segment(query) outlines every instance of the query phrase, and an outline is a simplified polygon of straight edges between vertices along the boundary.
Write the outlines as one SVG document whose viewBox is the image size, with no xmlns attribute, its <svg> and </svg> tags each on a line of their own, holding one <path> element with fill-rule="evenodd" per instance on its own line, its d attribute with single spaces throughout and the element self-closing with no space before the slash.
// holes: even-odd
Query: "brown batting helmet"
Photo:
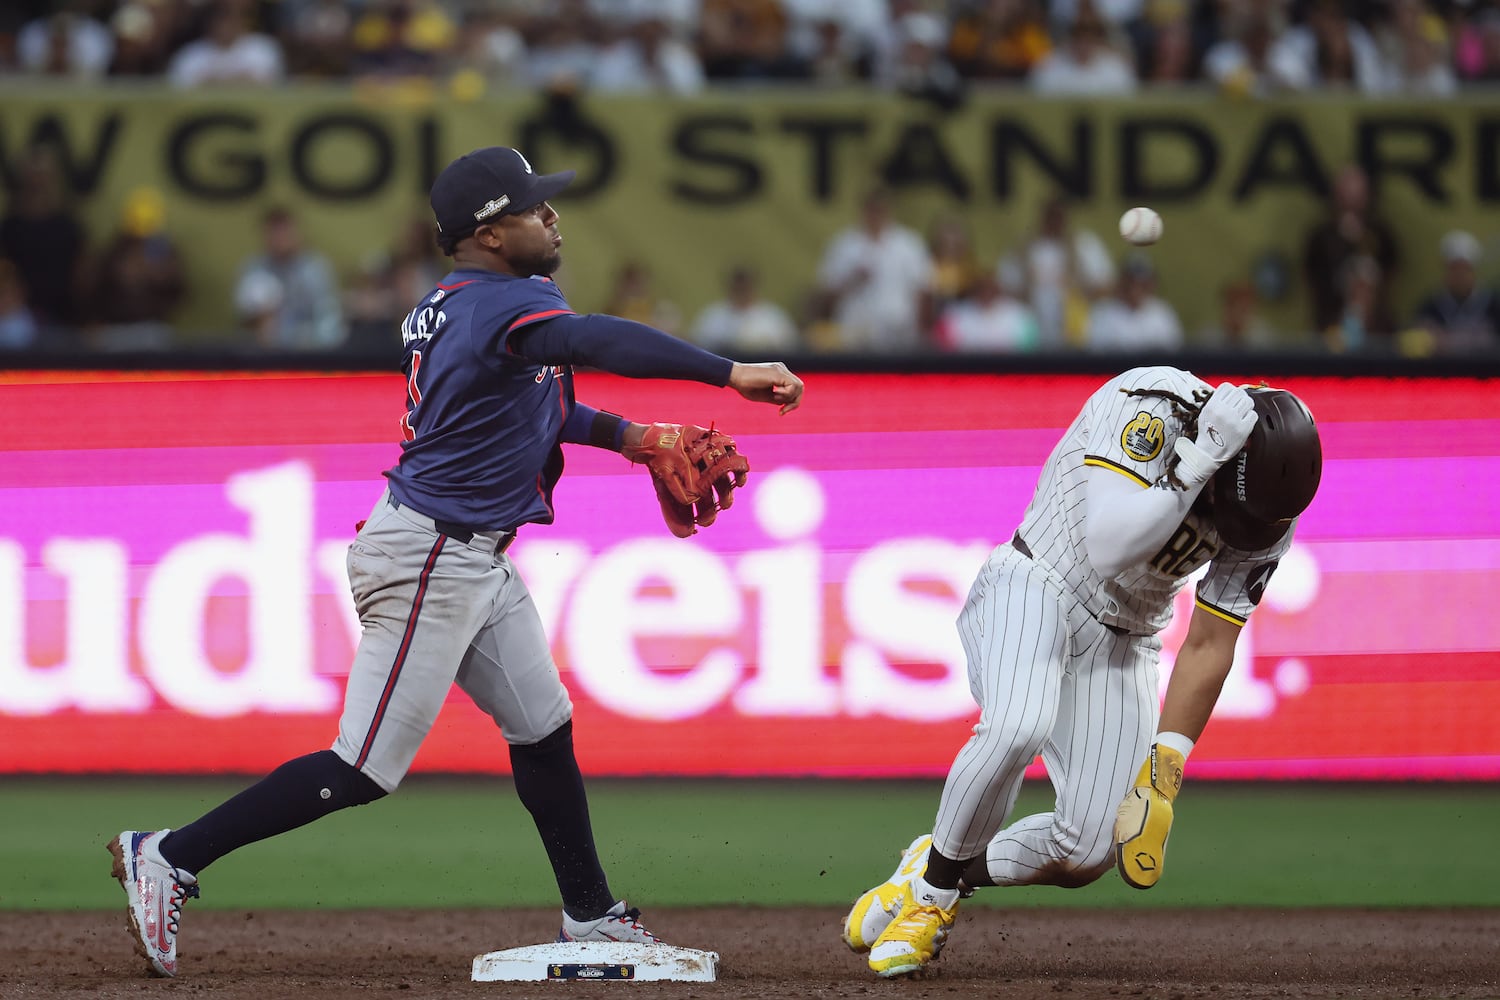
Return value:
<svg viewBox="0 0 1500 1000">
<path fill-rule="evenodd" d="M 1321 442 L 1314 418 L 1305 404 L 1290 391 L 1265 387 L 1249 387 L 1258 419 L 1244 448 L 1214 475 L 1214 524 L 1223 542 L 1241 551 L 1256 551 L 1274 545 L 1312 501 L 1320 482 L 1322 462 Z"/>
</svg>

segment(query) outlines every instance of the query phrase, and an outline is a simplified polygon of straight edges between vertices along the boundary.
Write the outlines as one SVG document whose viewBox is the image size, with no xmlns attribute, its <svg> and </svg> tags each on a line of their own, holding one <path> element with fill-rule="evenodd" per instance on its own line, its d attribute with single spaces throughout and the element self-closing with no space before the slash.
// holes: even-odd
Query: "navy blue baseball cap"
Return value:
<svg viewBox="0 0 1500 1000">
<path fill-rule="evenodd" d="M 520 213 L 554 197 L 573 181 L 577 173 L 571 170 L 548 174 L 537 174 L 522 154 L 515 149 L 497 146 L 478 149 L 456 159 L 441 171 L 431 187 L 430 201 L 440 232 L 447 237 L 463 236 L 493 218 Z"/>
</svg>

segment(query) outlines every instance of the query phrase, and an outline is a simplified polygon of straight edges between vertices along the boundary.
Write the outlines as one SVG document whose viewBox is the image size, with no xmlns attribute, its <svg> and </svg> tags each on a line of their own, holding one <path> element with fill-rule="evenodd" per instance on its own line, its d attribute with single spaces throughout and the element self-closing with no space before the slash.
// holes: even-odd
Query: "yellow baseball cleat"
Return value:
<svg viewBox="0 0 1500 1000">
<path fill-rule="evenodd" d="M 931 835 L 925 834 L 915 839 L 903 852 L 898 866 L 890 879 L 862 894 L 846 917 L 843 930 L 843 940 L 850 949 L 859 954 L 866 953 L 900 910 L 903 890 L 913 877 L 925 871 L 928 854 L 932 841 Z"/>
<path fill-rule="evenodd" d="M 955 921 L 959 903 L 959 890 L 934 889 L 919 879 L 908 883 L 902 890 L 901 909 L 877 939 L 870 950 L 868 963 L 871 969 L 882 977 L 890 978 L 918 973 L 930 962 L 937 958 Z"/>
</svg>

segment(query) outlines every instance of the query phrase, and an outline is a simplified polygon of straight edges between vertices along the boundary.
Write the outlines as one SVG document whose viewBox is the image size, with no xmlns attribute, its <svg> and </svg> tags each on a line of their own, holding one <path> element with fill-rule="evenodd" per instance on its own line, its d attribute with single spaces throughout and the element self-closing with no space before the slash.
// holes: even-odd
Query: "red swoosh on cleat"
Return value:
<svg viewBox="0 0 1500 1000">
<path fill-rule="evenodd" d="M 151 938 L 150 942 L 161 955 L 166 955 L 170 949 L 166 925 L 166 914 L 158 892 L 152 889 L 159 890 L 160 886 L 153 886 L 148 879 L 138 878 L 137 885 L 147 920 L 146 934 Z"/>
<path fill-rule="evenodd" d="M 170 951 L 170 943 L 167 938 L 165 923 L 162 912 L 158 911 L 156 915 L 156 937 L 155 946 L 163 957 Z"/>
</svg>

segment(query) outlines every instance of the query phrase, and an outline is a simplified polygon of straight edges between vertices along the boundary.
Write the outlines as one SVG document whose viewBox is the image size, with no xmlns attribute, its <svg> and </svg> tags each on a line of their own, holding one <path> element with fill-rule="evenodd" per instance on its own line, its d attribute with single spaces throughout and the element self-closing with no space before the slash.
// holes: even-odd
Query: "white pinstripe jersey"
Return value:
<svg viewBox="0 0 1500 1000">
<path fill-rule="evenodd" d="M 1085 489 L 1088 466 L 1105 467 L 1150 489 L 1164 474 L 1183 426 L 1168 399 L 1127 395 L 1125 390 L 1146 389 L 1166 390 L 1188 400 L 1213 388 L 1187 371 L 1165 366 L 1135 368 L 1112 379 L 1091 396 L 1047 460 L 1019 530 L 1035 559 L 1053 568 L 1101 623 L 1137 634 L 1156 633 L 1170 622 L 1173 598 L 1194 571 L 1212 562 L 1197 589 L 1197 606 L 1241 626 L 1260 599 L 1274 567 L 1290 545 L 1295 526 L 1275 545 L 1255 553 L 1244 553 L 1224 545 L 1208 519 L 1191 512 L 1156 555 L 1108 580 L 1099 575 L 1088 560 L 1085 538 L 1088 522 Z"/>
</svg>

